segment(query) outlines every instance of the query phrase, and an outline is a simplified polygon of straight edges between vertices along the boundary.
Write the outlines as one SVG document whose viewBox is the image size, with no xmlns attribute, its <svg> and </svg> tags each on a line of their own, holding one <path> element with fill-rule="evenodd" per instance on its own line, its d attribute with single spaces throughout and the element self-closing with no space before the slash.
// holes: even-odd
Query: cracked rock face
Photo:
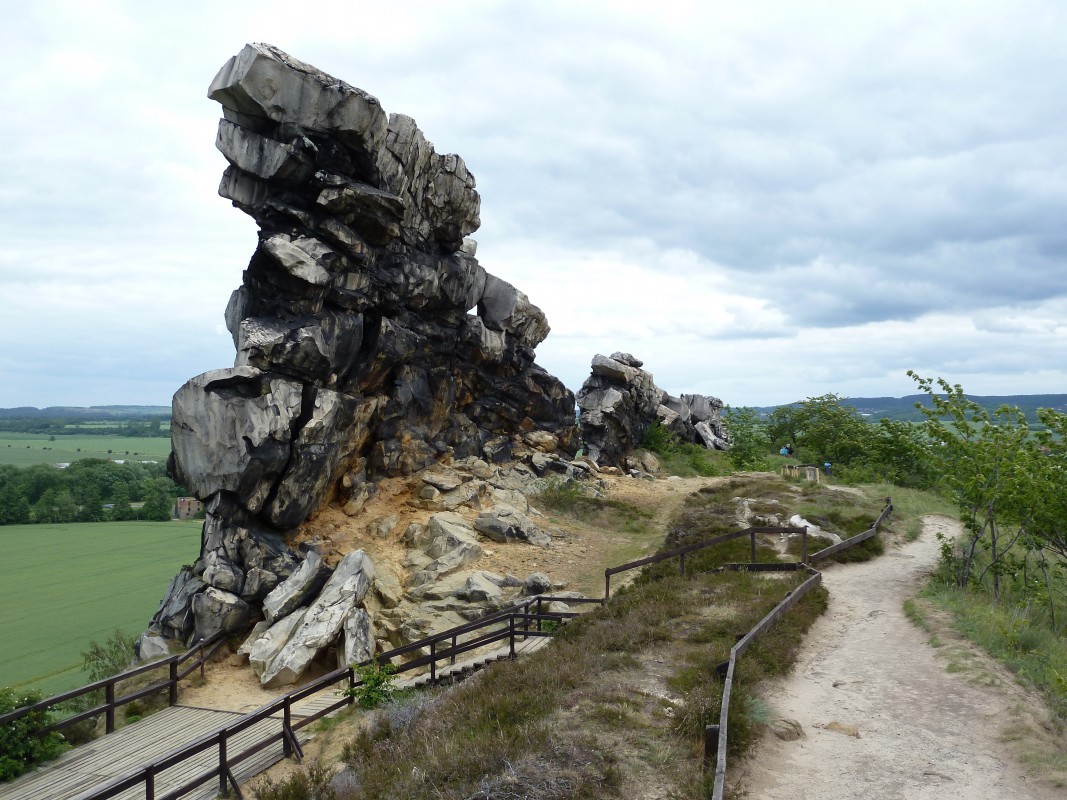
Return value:
<svg viewBox="0 0 1067 800">
<path fill-rule="evenodd" d="M 499 460 L 510 452 L 510 438 L 522 432 L 573 454 L 577 444 L 573 394 L 534 362 L 534 349 L 550 331 L 544 315 L 520 290 L 483 270 L 469 235 L 478 228 L 480 203 L 474 179 L 459 156 L 438 154 L 410 117 L 386 113 L 375 97 L 265 44 L 251 44 L 227 62 L 209 86 L 208 96 L 223 106 L 215 145 L 228 162 L 218 192 L 258 222 L 258 244 L 224 312 L 236 349 L 234 365 L 192 378 L 174 396 L 172 474 L 207 504 L 201 554 L 190 573 L 175 581 L 151 629 L 187 641 L 217 630 L 233 631 L 263 616 L 263 601 L 295 571 L 304 557 L 285 546 L 286 537 L 327 501 L 357 515 L 381 477 L 409 475 L 445 458 Z M 346 649 L 361 653 L 373 628 L 354 611 L 349 617 Z"/>
<path fill-rule="evenodd" d="M 628 353 L 615 352 L 610 357 L 598 354 L 592 359 L 591 374 L 577 394 L 583 440 L 590 458 L 602 466 L 623 467 L 628 454 L 640 447 L 646 430 L 657 420 L 685 442 L 697 443 L 712 449 L 728 450 L 729 442 L 721 417 L 723 402 L 717 398 L 691 394 L 673 397 L 655 384 L 651 373 L 643 369 L 643 362 Z"/>
</svg>

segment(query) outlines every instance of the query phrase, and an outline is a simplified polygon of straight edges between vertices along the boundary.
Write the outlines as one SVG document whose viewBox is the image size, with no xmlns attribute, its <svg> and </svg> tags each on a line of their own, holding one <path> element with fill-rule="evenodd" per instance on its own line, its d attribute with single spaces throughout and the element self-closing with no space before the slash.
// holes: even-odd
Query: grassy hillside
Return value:
<svg viewBox="0 0 1067 800">
<path fill-rule="evenodd" d="M 116 627 L 133 635 L 143 630 L 156 610 L 170 579 L 184 563 L 190 563 L 198 553 L 200 524 L 196 522 L 127 522 L 60 525 L 0 526 L 0 547 L 5 556 L 0 562 L 0 629 L 3 633 L 3 645 L 0 649 L 0 686 L 35 687 L 50 695 L 83 683 L 80 654 L 92 640 L 104 641 Z"/>
</svg>

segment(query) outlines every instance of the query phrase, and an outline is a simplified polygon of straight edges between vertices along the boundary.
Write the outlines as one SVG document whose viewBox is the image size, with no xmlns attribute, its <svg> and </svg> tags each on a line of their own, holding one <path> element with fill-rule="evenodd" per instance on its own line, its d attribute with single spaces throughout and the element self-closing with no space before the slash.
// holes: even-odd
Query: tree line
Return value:
<svg viewBox="0 0 1067 800">
<path fill-rule="evenodd" d="M 992 411 L 967 397 L 960 385 L 909 373 L 927 401 L 916 405 L 923 417 L 919 423 L 883 418 L 872 424 L 834 393 L 775 409 L 769 415 L 752 408 L 728 409 L 726 418 L 733 442 L 729 456 L 737 469 L 768 468 L 771 453 L 790 445 L 797 462 L 831 466 L 833 473 L 852 483 L 886 482 L 899 486 L 940 492 L 954 501 L 967 533 L 962 542 L 942 542 L 942 571 L 958 587 L 980 588 L 999 598 L 1006 583 L 1045 607 L 1056 629 L 1056 598 L 1067 584 L 1067 414 L 1050 409 L 1038 409 L 1036 425 L 1019 408 L 1005 405 Z"/>
<path fill-rule="evenodd" d="M 169 419 L 152 418 L 123 420 L 89 424 L 83 421 L 61 417 L 35 418 L 0 418 L 0 431 L 58 436 L 69 435 L 88 436 L 101 435 L 143 438 L 170 437 Z"/>
<path fill-rule="evenodd" d="M 141 520 L 169 521 L 175 498 L 188 493 L 167 476 L 165 464 L 128 462 L 120 464 L 110 460 L 90 458 L 76 461 L 62 470 L 46 464 L 21 467 L 0 465 L 0 525 L 38 523 L 57 523 Z"/>
</svg>

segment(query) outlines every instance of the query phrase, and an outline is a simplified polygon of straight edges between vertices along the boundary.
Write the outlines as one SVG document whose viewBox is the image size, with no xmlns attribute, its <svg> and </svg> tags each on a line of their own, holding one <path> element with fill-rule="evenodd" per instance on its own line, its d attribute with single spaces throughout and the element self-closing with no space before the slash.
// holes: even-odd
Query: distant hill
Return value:
<svg viewBox="0 0 1067 800">
<path fill-rule="evenodd" d="M 166 406 L 108 405 L 106 406 L 74 407 L 48 407 L 39 409 L 34 407 L 0 408 L 0 419 L 33 419 L 62 417 L 72 419 L 87 420 L 157 417 L 170 418 L 171 408 Z"/>
<path fill-rule="evenodd" d="M 850 398 L 842 398 L 842 404 L 854 407 L 861 414 L 872 421 L 884 418 L 907 421 L 921 421 L 925 418 L 916 406 L 916 402 L 930 408 L 929 396 L 922 394 L 915 394 L 899 398 L 888 397 Z M 1025 413 L 1029 423 L 1037 423 L 1036 409 L 1047 408 L 1067 413 L 1067 394 L 1036 394 L 1032 395 L 989 396 L 966 395 L 970 399 L 991 412 L 1003 405 L 1017 407 Z M 758 409 L 767 414 L 781 406 L 766 406 Z"/>
</svg>

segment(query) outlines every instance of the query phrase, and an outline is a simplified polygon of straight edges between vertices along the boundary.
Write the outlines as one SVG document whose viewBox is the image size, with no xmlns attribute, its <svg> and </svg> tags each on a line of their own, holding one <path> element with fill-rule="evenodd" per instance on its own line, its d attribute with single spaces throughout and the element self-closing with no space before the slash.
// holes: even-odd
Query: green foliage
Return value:
<svg viewBox="0 0 1067 800">
<path fill-rule="evenodd" d="M 0 728 L 0 781 L 10 781 L 41 763 L 57 757 L 65 748 L 63 737 L 57 733 L 39 734 L 35 731 L 52 724 L 51 714 L 47 711 L 34 711 Z M 40 693 L 32 692 L 18 694 L 10 688 L 0 688 L 0 715 L 38 702 L 41 698 Z"/>
<path fill-rule="evenodd" d="M 83 669 L 89 676 L 90 682 L 95 682 L 123 672 L 127 668 L 134 656 L 136 637 L 116 628 L 104 642 L 91 641 L 87 649 L 82 652 Z"/>
<path fill-rule="evenodd" d="M 545 506 L 553 510 L 563 512 L 573 512 L 581 503 L 584 497 L 581 484 L 577 481 L 560 477 L 550 477 L 544 480 L 543 485 L 538 495 L 540 502 Z"/>
<path fill-rule="evenodd" d="M 643 448 L 660 456 L 666 457 L 676 453 L 682 443 L 676 433 L 662 424 L 659 420 L 654 420 L 646 430 L 641 444 Z"/>
<path fill-rule="evenodd" d="M 165 474 L 165 465 L 128 462 L 121 464 L 106 459 L 85 458 L 72 462 L 65 470 L 41 464 L 23 468 L 0 465 L 0 524 L 95 522 L 108 520 L 122 521 L 137 518 L 158 521 L 170 519 L 174 498 L 186 492 Z M 131 501 L 143 501 L 144 505 L 139 514 L 132 509 Z M 108 511 L 105 504 L 114 507 Z"/>
<path fill-rule="evenodd" d="M 395 692 L 394 679 L 397 669 L 393 664 L 380 664 L 375 660 L 370 663 L 360 666 L 353 666 L 358 684 L 342 692 L 347 696 L 352 697 L 362 708 L 373 709 L 389 701 Z"/>
<path fill-rule="evenodd" d="M 821 463 L 827 461 L 836 464 L 847 465 L 867 455 L 871 445 L 872 428 L 854 408 L 843 404 L 837 394 L 825 394 L 794 405 L 777 407 L 769 416 L 768 433 L 776 446 L 793 443 L 798 459 L 805 462 Z"/>
<path fill-rule="evenodd" d="M 1032 685 L 1043 694 L 1049 706 L 1062 722 L 1067 722 L 1067 639 L 1050 628 L 1047 617 L 1035 605 L 1016 602 L 995 601 L 988 594 L 969 588 L 963 589 L 935 582 L 922 592 L 923 597 L 952 612 L 957 629 L 1007 666 L 1022 682 Z"/>
<path fill-rule="evenodd" d="M 956 584 L 962 588 L 971 581 L 975 552 L 980 546 L 990 553 L 989 565 L 977 578 L 991 577 L 993 594 L 1000 595 L 1000 560 L 1019 536 L 1011 528 L 1026 516 L 1026 507 L 1035 500 L 1030 490 L 1026 466 L 1031 460 L 1026 454 L 1033 446 L 1025 416 L 1017 409 L 1002 407 L 992 414 L 966 397 L 961 387 L 938 378 L 936 384 L 943 394 L 935 392 L 935 381 L 908 372 L 929 397 L 932 406 L 920 408 L 926 417 L 925 430 L 934 445 L 931 449 L 934 461 L 957 505 L 968 536 L 963 551 L 953 562 Z"/>
<path fill-rule="evenodd" d="M 760 412 L 750 407 L 742 407 L 735 409 L 728 406 L 725 421 L 730 434 L 731 446 L 727 452 L 729 460 L 735 469 L 742 470 L 746 469 L 763 470 L 768 468 L 768 455 L 771 448 L 771 439 L 767 424 Z"/>
</svg>

